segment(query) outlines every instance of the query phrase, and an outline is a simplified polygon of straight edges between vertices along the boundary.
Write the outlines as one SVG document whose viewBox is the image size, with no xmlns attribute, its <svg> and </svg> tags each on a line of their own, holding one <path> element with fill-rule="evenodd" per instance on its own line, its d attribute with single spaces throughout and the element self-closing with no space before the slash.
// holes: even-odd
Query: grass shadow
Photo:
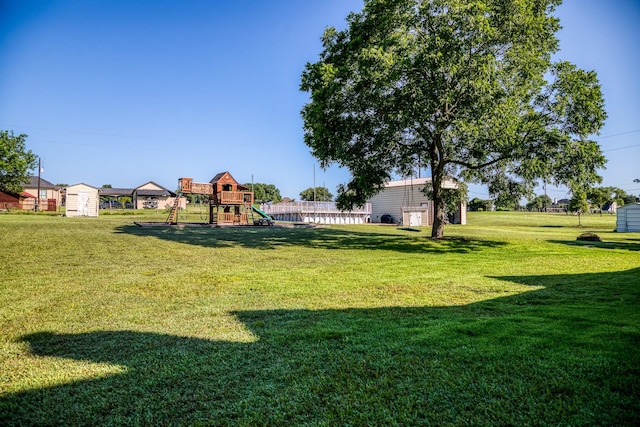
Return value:
<svg viewBox="0 0 640 427">
<path fill-rule="evenodd" d="M 463 424 L 524 425 L 636 425 L 640 418 L 639 383 L 640 343 L 638 269 L 613 273 L 537 276 L 513 276 L 496 278 L 545 288 L 460 307 L 397 307 L 332 310 L 275 310 L 241 311 L 232 314 L 257 337 L 253 342 L 220 341 L 136 331 L 99 331 L 76 334 L 41 332 L 21 337 L 32 356 L 123 366 L 124 372 L 0 396 L 0 425 L 284 425 L 459 425 Z"/>
<path fill-rule="evenodd" d="M 383 250 L 407 253 L 466 253 L 505 245 L 505 242 L 460 238 L 455 237 L 436 240 L 410 232 L 399 234 L 370 232 L 324 228 L 239 227 L 150 227 L 146 228 L 133 225 L 125 225 L 117 228 L 116 232 L 142 237 L 155 238 L 175 242 L 212 248 L 237 247 L 267 250 L 285 246 L 296 246 L 326 249 L 353 250 Z"/>
<path fill-rule="evenodd" d="M 640 251 L 640 242 L 636 243 L 637 239 L 624 239 L 627 241 L 605 242 L 593 242 L 589 241 L 569 240 L 550 240 L 547 242 L 551 243 L 562 244 L 570 246 L 578 246 L 591 248 L 608 249 L 618 249 L 632 251 Z"/>
</svg>

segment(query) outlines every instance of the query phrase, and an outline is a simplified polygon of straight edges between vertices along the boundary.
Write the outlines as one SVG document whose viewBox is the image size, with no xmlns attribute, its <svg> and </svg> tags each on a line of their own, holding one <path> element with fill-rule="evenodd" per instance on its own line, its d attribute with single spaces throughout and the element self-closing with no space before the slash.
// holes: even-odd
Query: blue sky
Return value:
<svg viewBox="0 0 640 427">
<path fill-rule="evenodd" d="M 321 0 L 170 1 L 86 0 L 66 1 L 0 0 L 0 128 L 28 134 L 27 147 L 44 159 L 44 178 L 52 182 L 71 184 L 82 182 L 96 186 L 133 187 L 152 181 L 174 190 L 180 177 L 191 177 L 200 182 L 209 181 L 216 173 L 228 170 L 239 182 L 263 182 L 277 185 L 282 195 L 299 199 L 299 193 L 314 184 L 327 187 L 335 194 L 335 186 L 348 180 L 348 172 L 334 167 L 322 172 L 304 144 L 300 109 L 309 98 L 299 90 L 300 76 L 306 62 L 316 61 L 321 50 L 320 36 L 327 25 L 344 29 L 347 13 L 362 9 L 362 0 Z M 602 185 L 617 186 L 633 194 L 640 194 L 640 185 L 632 181 L 640 176 L 640 29 L 640 3 L 633 0 L 566 0 L 557 13 L 564 28 L 559 34 L 562 49 L 558 57 L 597 72 L 603 88 L 609 118 L 598 139 L 609 161 Z M 471 186 L 470 197 L 488 198 L 485 187 Z M 548 187 L 551 198 L 566 198 L 567 190 Z"/>
</svg>

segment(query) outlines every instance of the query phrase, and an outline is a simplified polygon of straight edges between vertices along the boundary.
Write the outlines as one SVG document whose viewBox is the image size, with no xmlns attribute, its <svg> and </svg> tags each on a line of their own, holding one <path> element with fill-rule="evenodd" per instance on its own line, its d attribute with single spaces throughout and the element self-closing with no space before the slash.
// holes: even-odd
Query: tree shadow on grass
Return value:
<svg viewBox="0 0 640 427">
<path fill-rule="evenodd" d="M 114 364 L 126 368 L 120 373 L 0 396 L 0 424 L 5 425 L 363 425 L 474 425 L 637 425 L 640 418 L 639 384 L 640 348 L 638 269 L 613 273 L 498 277 L 505 280 L 544 288 L 521 294 L 455 307 L 397 307 L 333 310 L 262 310 L 231 313 L 256 336 L 253 342 L 219 341 L 138 331 L 100 331 L 76 334 L 41 332 L 22 337 L 32 356 Z"/>
<path fill-rule="evenodd" d="M 287 246 L 297 246 L 326 249 L 355 250 L 383 250 L 407 253 L 466 253 L 505 245 L 505 242 L 459 238 L 454 237 L 436 240 L 410 232 L 398 234 L 390 234 L 326 228 L 290 228 L 268 227 L 140 227 L 133 225 L 126 225 L 117 228 L 116 232 L 133 235 L 213 248 L 238 247 L 269 250 Z"/>
<path fill-rule="evenodd" d="M 640 251 L 640 243 L 639 239 L 624 239 L 623 241 L 609 242 L 593 242 L 589 241 L 567 240 L 549 240 L 550 243 L 554 243 L 563 244 L 570 246 L 579 246 L 591 248 L 608 249 L 618 249 L 632 251 Z"/>
</svg>

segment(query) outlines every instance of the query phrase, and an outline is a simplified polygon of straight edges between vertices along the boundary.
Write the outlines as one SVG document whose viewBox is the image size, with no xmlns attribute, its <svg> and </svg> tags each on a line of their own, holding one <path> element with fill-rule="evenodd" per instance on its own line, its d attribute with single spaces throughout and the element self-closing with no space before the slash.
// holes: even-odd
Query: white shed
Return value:
<svg viewBox="0 0 640 427">
<path fill-rule="evenodd" d="M 90 217 L 97 217 L 99 210 L 99 188 L 88 185 L 83 183 L 79 183 L 66 188 L 66 216 L 69 217 L 85 216 Z"/>
<path fill-rule="evenodd" d="M 621 232 L 640 232 L 640 203 L 631 204 L 617 208 L 617 214 L 616 231 Z"/>
</svg>

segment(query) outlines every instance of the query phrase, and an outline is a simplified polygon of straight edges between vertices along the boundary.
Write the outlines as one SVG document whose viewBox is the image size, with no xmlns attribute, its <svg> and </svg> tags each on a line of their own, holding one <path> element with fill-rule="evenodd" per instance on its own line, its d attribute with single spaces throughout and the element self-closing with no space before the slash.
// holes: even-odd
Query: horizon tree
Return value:
<svg viewBox="0 0 640 427">
<path fill-rule="evenodd" d="M 581 226 L 581 215 L 584 213 L 589 213 L 589 203 L 587 200 L 586 192 L 582 190 L 578 190 L 574 192 L 574 193 L 569 203 L 568 210 L 575 213 L 578 218 L 578 225 Z"/>
<path fill-rule="evenodd" d="M 301 200 L 306 201 L 333 201 L 334 197 L 332 193 L 325 187 L 321 186 L 315 187 L 315 193 L 313 187 L 310 187 L 299 193 Z"/>
<path fill-rule="evenodd" d="M 566 61 L 553 61 L 551 56 L 558 52 L 559 21 L 553 14 L 561 0 L 490 0 L 479 2 L 460 0 L 365 0 L 363 11 L 348 15 L 346 29 L 327 28 L 322 38 L 323 49 L 317 62 L 307 63 L 301 77 L 301 90 L 309 93 L 311 99 L 302 109 L 304 140 L 323 168 L 335 163 L 351 172 L 351 181 L 338 187 L 337 203 L 343 209 L 360 206 L 381 190 L 394 174 L 405 176 L 412 174 L 416 164 L 427 164 L 431 172 L 435 216 L 431 235 L 438 239 L 444 236 L 445 215 L 442 182 L 448 174 L 470 183 L 486 184 L 491 196 L 498 200 L 519 200 L 521 196 L 531 195 L 537 180 L 567 186 L 575 191 L 601 181 L 596 170 L 604 166 L 605 159 L 598 144 L 588 137 L 599 133 L 606 117 L 600 85 L 594 71 L 585 71 Z"/>
<path fill-rule="evenodd" d="M 551 198 L 547 194 L 543 195 L 538 195 L 532 199 L 525 205 L 528 210 L 545 211 L 547 207 L 551 206 L 552 202 Z"/>
<path fill-rule="evenodd" d="M 11 193 L 17 193 L 21 192 L 28 181 L 28 172 L 38 167 L 36 161 L 37 157 L 32 151 L 26 149 L 26 134 L 14 135 L 13 131 L 0 130 L 0 190 Z"/>
<path fill-rule="evenodd" d="M 602 206 L 608 202 L 613 201 L 612 196 L 612 191 L 611 187 L 594 187 L 587 190 L 586 197 L 593 205 L 598 207 L 601 217 L 602 215 Z"/>
<path fill-rule="evenodd" d="M 276 186 L 272 184 L 260 183 L 247 183 L 243 184 L 248 188 L 253 188 L 254 196 L 254 201 L 259 204 L 271 202 L 275 203 L 279 203 L 282 199 L 280 191 Z"/>
</svg>

